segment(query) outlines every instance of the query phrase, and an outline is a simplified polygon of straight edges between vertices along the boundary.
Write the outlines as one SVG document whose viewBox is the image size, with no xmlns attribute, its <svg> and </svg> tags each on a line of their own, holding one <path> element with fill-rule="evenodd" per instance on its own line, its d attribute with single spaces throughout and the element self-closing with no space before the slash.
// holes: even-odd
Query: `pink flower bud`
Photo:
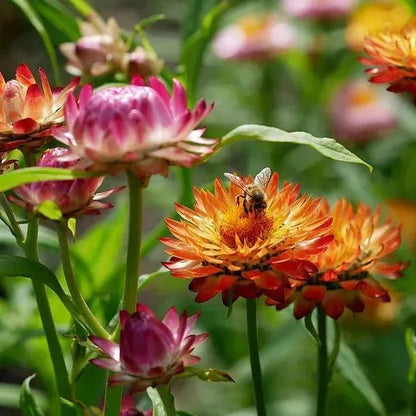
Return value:
<svg viewBox="0 0 416 416">
<path fill-rule="evenodd" d="M 50 201 L 56 204 L 63 216 L 69 217 L 90 214 L 90 215 L 99 214 L 101 209 L 111 208 L 113 204 L 107 203 L 102 203 L 97 201 L 123 188 L 119 188 L 101 193 L 95 193 L 98 187 L 102 184 L 104 177 L 95 177 L 93 178 L 82 178 L 74 180 L 48 181 L 36 182 L 21 186 L 15 189 L 14 192 L 20 199 L 11 197 L 14 202 L 22 206 L 30 212 L 36 212 L 43 202 Z M 72 157 L 68 149 L 60 148 L 54 148 L 47 150 L 39 161 L 37 166 L 41 167 L 60 168 L 70 168 L 77 164 L 77 159 Z"/>
<path fill-rule="evenodd" d="M 159 74 L 163 66 L 163 61 L 157 58 L 157 56 L 141 47 L 137 47 L 133 52 L 126 54 L 126 69 L 125 71 L 130 79 L 134 75 L 139 75 L 146 79 L 151 76 L 155 76 Z"/>
<path fill-rule="evenodd" d="M 96 345 L 107 358 L 98 358 L 90 361 L 97 366 L 116 372 L 109 380 L 110 385 L 131 384 L 130 393 L 144 391 L 149 386 L 154 386 L 168 383 L 173 376 L 184 371 L 185 367 L 199 362 L 199 357 L 192 355 L 194 348 L 206 338 L 209 334 L 192 335 L 191 331 L 197 320 L 198 314 L 188 317 L 184 311 L 179 317 L 175 308 L 171 308 L 162 321 L 158 320 L 151 310 L 143 305 L 137 304 L 136 312 L 130 315 L 127 311 L 120 311 L 121 335 L 120 345 L 102 338 L 91 336 L 90 341 Z"/>
</svg>

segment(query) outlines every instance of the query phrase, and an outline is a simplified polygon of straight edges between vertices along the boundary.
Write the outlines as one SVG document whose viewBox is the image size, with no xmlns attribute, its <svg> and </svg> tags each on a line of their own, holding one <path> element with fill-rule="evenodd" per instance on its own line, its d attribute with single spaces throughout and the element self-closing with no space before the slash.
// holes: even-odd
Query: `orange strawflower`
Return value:
<svg viewBox="0 0 416 416">
<path fill-rule="evenodd" d="M 391 301 L 388 291 L 373 277 L 377 275 L 392 279 L 397 279 L 402 275 L 401 271 L 409 264 L 400 262 L 391 264 L 384 261 L 384 258 L 394 252 L 400 244 L 400 227 L 387 220 L 384 224 L 380 224 L 380 212 L 377 208 L 373 214 L 370 208 L 361 203 L 355 211 L 351 204 L 344 199 L 340 199 L 336 203 L 331 213 L 328 203 L 324 210 L 324 214 L 333 216 L 333 223 L 330 231 L 334 234 L 334 241 L 328 245 L 327 250 L 309 258 L 316 265 L 318 270 L 308 281 L 303 280 L 292 281 L 292 289 L 285 289 L 285 302 L 279 302 L 268 298 L 267 303 L 282 309 L 294 301 L 294 314 L 297 319 L 301 318 L 312 312 L 315 306 L 321 305 L 327 315 L 335 319 L 339 318 L 346 307 L 354 312 L 362 312 L 365 307 L 366 298 L 371 297 L 383 302 Z"/>
<path fill-rule="evenodd" d="M 75 78 L 64 88 L 51 88 L 47 76 L 43 70 L 39 69 L 40 84 L 38 84 L 29 68 L 22 63 L 16 70 L 16 78 L 6 82 L 0 72 L 0 152 L 6 152 L 21 147 L 36 147 L 42 145 L 50 136 L 52 127 L 63 123 L 63 106 L 69 93 L 75 89 L 79 82 L 79 78 Z"/>
<path fill-rule="evenodd" d="M 392 92 L 411 92 L 416 99 L 416 18 L 399 30 L 385 31 L 366 38 L 363 45 L 363 49 L 369 56 L 369 58 L 360 57 L 360 62 L 374 67 L 366 70 L 366 73 L 371 74 L 370 82 L 377 83 L 390 83 L 388 90 Z"/>
<path fill-rule="evenodd" d="M 227 174 L 237 179 L 242 186 L 237 185 L 235 180 L 227 190 L 220 181 L 216 179 L 214 193 L 205 190 L 193 189 L 196 202 L 194 210 L 177 204 L 175 209 L 182 218 L 179 222 L 168 218 L 165 222 L 175 238 L 161 238 L 162 242 L 171 248 L 165 251 L 173 257 L 164 264 L 174 276 L 191 279 L 190 289 L 197 293 L 196 302 L 204 302 L 222 292 L 223 303 L 227 305 L 240 297 L 251 298 L 266 294 L 272 298 L 283 301 L 284 287 L 289 287 L 289 279 L 308 280 L 311 272 L 316 272 L 316 267 L 308 260 L 311 256 L 324 250 L 334 236 L 326 233 L 333 220 L 323 209 L 321 200 L 299 194 L 299 185 L 284 183 L 282 188 L 278 189 L 278 173 L 271 174 L 267 167 L 253 180 L 250 176 L 246 178 Z M 254 183 L 265 197 L 259 201 L 249 197 Z"/>
</svg>

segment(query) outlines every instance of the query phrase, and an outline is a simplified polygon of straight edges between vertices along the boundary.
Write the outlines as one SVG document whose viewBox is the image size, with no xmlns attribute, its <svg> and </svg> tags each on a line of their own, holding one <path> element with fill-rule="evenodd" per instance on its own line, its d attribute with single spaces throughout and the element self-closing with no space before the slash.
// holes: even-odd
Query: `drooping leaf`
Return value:
<svg viewBox="0 0 416 416">
<path fill-rule="evenodd" d="M 44 216 L 52 220 L 60 220 L 62 217 L 62 213 L 57 203 L 51 200 L 45 200 L 37 207 L 37 211 Z"/>
<path fill-rule="evenodd" d="M 25 379 L 22 385 L 20 393 L 20 409 L 22 412 L 22 416 L 44 416 L 44 414 L 38 406 L 33 395 L 31 391 L 30 385 L 30 381 L 37 375 L 33 374 Z"/>
<path fill-rule="evenodd" d="M 153 416 L 177 416 L 174 405 L 174 398 L 170 393 L 166 385 L 161 385 L 156 388 L 148 387 L 146 391 L 148 395 L 152 402 L 153 412 Z"/>
<path fill-rule="evenodd" d="M 64 292 L 54 273 L 45 266 L 35 261 L 23 257 L 8 255 L 0 255 L 0 277 L 24 277 L 32 279 L 45 285 L 52 289 L 75 319 L 80 320 L 78 312 L 70 297 Z"/>
<path fill-rule="evenodd" d="M 239 143 L 245 141 L 254 140 L 273 143 L 290 143 L 307 145 L 313 148 L 325 156 L 331 159 L 351 163 L 363 164 L 368 167 L 371 173 L 373 167 L 361 159 L 343 146 L 335 140 L 330 138 L 317 138 L 306 132 L 287 132 L 278 128 L 259 125 L 242 125 L 228 133 L 222 138 L 219 149 L 235 143 Z"/>
<path fill-rule="evenodd" d="M 71 180 L 79 178 L 92 177 L 96 177 L 102 175 L 102 173 L 96 172 L 75 171 L 66 169 L 54 168 L 31 167 L 29 168 L 24 168 L 11 171 L 0 176 L 0 192 L 4 192 L 18 186 L 39 181 L 62 180 Z"/>
<path fill-rule="evenodd" d="M 314 341 L 318 346 L 321 345 L 320 339 L 316 329 L 312 321 L 312 313 L 311 313 L 307 315 L 306 315 L 303 322 L 304 324 L 305 329 Z"/>
<path fill-rule="evenodd" d="M 16 384 L 6 383 L 0 383 L 0 407 L 18 408 L 20 405 L 20 398 L 21 386 Z M 46 397 L 39 391 L 31 389 L 31 392 L 36 402 L 41 409 L 45 407 L 46 403 Z"/>
<path fill-rule="evenodd" d="M 49 35 L 44 26 L 41 20 L 29 1 L 27 0 L 11 0 L 15 5 L 21 9 L 36 30 L 39 34 L 44 44 L 46 50 L 48 54 L 54 74 L 56 84 L 60 84 L 60 75 L 58 63 L 56 54 L 55 49 Z"/>
<path fill-rule="evenodd" d="M 336 365 L 346 379 L 354 385 L 359 393 L 363 394 L 362 395 L 376 412 L 379 416 L 387 416 L 386 410 L 379 396 L 370 382 L 360 364 L 358 359 L 352 350 L 343 342 L 341 345 L 340 351 Z"/>
</svg>

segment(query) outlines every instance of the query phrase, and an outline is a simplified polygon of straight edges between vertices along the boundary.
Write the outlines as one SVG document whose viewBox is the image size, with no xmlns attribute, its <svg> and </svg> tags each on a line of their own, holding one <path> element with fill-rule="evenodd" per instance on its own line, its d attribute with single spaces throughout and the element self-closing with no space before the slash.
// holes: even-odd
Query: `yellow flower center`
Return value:
<svg viewBox="0 0 416 416">
<path fill-rule="evenodd" d="M 376 100 L 376 94 L 371 89 L 366 87 L 367 86 L 360 86 L 353 91 L 349 98 L 350 104 L 353 106 L 364 106 L 368 104 L 374 103 Z"/>
<path fill-rule="evenodd" d="M 271 23 L 272 19 L 268 16 L 256 16 L 252 17 L 247 17 L 240 20 L 239 25 L 240 27 L 248 38 L 254 38 L 264 31 L 265 28 Z"/>
<path fill-rule="evenodd" d="M 220 226 L 220 234 L 224 243 L 231 248 L 237 248 L 236 236 L 240 239 L 242 243 L 246 243 L 248 246 L 252 246 L 256 243 L 258 239 L 262 239 L 266 238 L 273 226 L 273 221 L 267 216 L 266 212 L 259 211 L 246 214 L 241 206 L 235 206 L 230 208 L 225 214 Z"/>
</svg>

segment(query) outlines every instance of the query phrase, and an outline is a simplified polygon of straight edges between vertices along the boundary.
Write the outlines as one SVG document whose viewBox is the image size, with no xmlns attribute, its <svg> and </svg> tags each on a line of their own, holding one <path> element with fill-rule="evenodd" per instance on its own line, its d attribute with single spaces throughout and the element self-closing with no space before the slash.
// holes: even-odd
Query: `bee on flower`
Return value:
<svg viewBox="0 0 416 416">
<path fill-rule="evenodd" d="M 17 67 L 15 79 L 6 82 L 0 72 L 0 152 L 6 152 L 18 148 L 37 148 L 51 138 L 51 128 L 63 124 L 63 107 L 67 97 L 77 86 L 80 78 L 75 78 L 64 88 L 51 88 L 46 74 L 43 69 L 39 69 L 40 84 L 38 84 L 29 68 L 22 64 Z"/>
<path fill-rule="evenodd" d="M 283 300 L 284 287 L 289 287 L 289 278 L 294 277 L 302 281 L 309 279 L 310 273 L 316 272 L 316 267 L 309 260 L 312 254 L 316 254 L 325 249 L 333 237 L 328 233 L 332 220 L 329 214 L 323 212 L 321 200 L 299 194 L 299 185 L 285 183 L 279 190 L 277 173 L 270 174 L 268 167 L 258 174 L 256 179 L 228 174 L 231 181 L 230 186 L 227 190 L 219 180 L 215 180 L 214 193 L 194 188 L 195 206 L 193 210 L 176 203 L 176 209 L 182 220 L 177 221 L 170 219 L 165 220 L 174 238 L 161 238 L 161 241 L 170 248 L 165 251 L 173 257 L 164 264 L 174 276 L 190 280 L 190 289 L 197 293 L 196 302 L 204 302 L 218 294 L 222 295 L 223 304 L 228 305 L 239 297 L 252 298 L 265 294 L 277 300 Z M 253 198 L 253 189 L 260 192 Z"/>
<path fill-rule="evenodd" d="M 385 258 L 393 253 L 400 246 L 400 227 L 388 220 L 382 224 L 380 220 L 380 210 L 371 211 L 370 207 L 360 203 L 356 210 L 344 199 L 340 199 L 335 204 L 331 212 L 328 203 L 324 207 L 324 212 L 333 217 L 333 224 L 331 230 L 335 238 L 333 242 L 328 245 L 326 250 L 310 257 L 310 261 L 316 265 L 317 269 L 307 280 L 292 279 L 290 289 L 285 289 L 285 298 L 283 302 L 277 302 L 271 298 L 266 301 L 269 305 L 275 305 L 277 309 L 283 309 L 293 302 L 295 318 L 299 319 L 309 314 L 317 306 L 321 306 L 326 314 L 334 319 L 338 319 L 346 307 L 354 312 L 361 312 L 365 309 L 366 299 L 370 297 L 382 302 L 390 302 L 389 292 L 377 281 L 376 276 L 380 276 L 394 280 L 400 278 L 408 263 L 401 262 L 393 263 L 386 262 Z"/>
</svg>

